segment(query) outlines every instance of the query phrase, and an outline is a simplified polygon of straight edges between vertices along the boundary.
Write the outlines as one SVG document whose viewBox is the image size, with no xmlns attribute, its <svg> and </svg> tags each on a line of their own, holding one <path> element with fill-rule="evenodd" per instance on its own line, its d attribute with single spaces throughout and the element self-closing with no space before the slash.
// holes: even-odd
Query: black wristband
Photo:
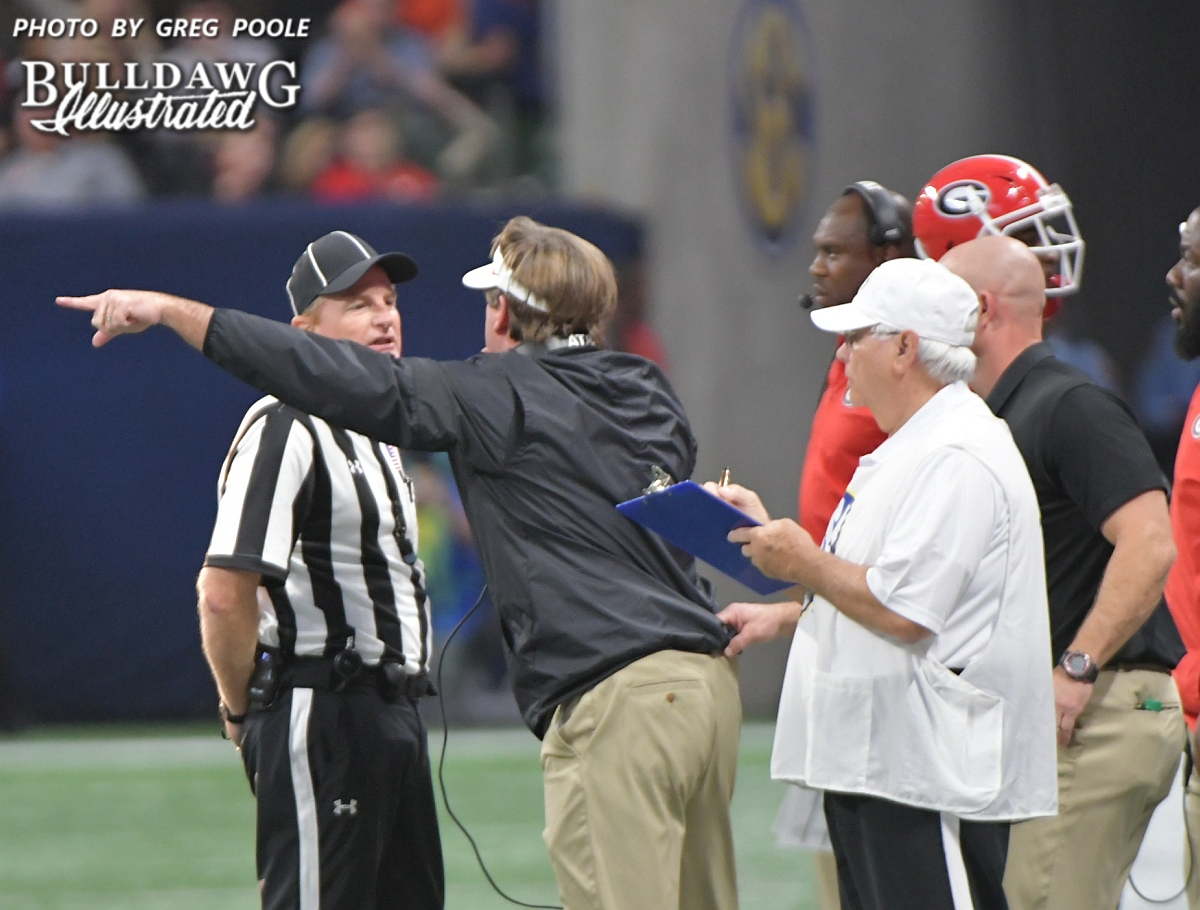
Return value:
<svg viewBox="0 0 1200 910">
<path fill-rule="evenodd" d="M 223 701 L 219 703 L 219 713 L 223 721 L 237 725 L 241 724 L 245 721 L 247 714 L 245 713 L 238 715 L 232 714 L 227 706 Z"/>
</svg>

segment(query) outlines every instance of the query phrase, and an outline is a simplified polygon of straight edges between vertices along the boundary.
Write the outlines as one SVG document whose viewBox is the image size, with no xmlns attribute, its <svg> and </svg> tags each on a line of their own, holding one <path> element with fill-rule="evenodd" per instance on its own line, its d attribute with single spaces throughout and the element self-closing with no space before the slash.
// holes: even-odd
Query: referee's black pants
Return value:
<svg viewBox="0 0 1200 910">
<path fill-rule="evenodd" d="M 264 910 L 440 910 L 444 905 L 444 874 L 439 832 L 430 771 L 426 732 L 414 701 L 402 696 L 391 705 L 370 689 L 337 694 L 328 691 L 298 688 L 283 690 L 272 709 L 248 716 L 242 731 L 242 756 L 257 802 L 257 865 Z"/>
<path fill-rule="evenodd" d="M 942 813 L 907 806 L 879 798 L 826 791 L 824 798 L 825 812 L 836 861 L 842 910 L 1008 910 L 1003 888 L 1010 822 L 968 822 Z"/>
</svg>

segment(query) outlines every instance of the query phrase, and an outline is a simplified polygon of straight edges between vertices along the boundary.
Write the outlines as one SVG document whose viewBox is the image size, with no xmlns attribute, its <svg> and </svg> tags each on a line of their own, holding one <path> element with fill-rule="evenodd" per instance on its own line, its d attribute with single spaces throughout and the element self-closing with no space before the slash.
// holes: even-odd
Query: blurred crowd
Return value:
<svg viewBox="0 0 1200 910">
<path fill-rule="evenodd" d="M 333 203 L 381 200 L 417 202 L 474 195 L 535 195 L 554 189 L 555 170 L 543 78 L 539 0 L 30 0 L 0 0 L 0 103 L 0 208 L 58 208 L 129 203 L 152 197 L 208 197 L 229 205 L 269 195 L 286 195 Z M 259 103 L 253 130 L 185 131 L 161 129 L 59 136 L 34 130 L 29 121 L 53 116 L 54 108 L 23 109 L 25 60 L 110 63 L 115 73 L 132 61 L 148 72 L 155 61 L 173 63 L 189 76 L 199 63 L 218 86 L 217 62 L 263 65 L 281 59 L 296 62 L 301 89 L 299 105 L 280 111 Z M 101 27 L 94 38 L 13 38 L 11 23 L 18 17 L 95 19 Z M 237 18 L 310 18 L 309 37 L 277 40 L 231 36 Z M 218 36 L 159 39 L 152 25 L 164 17 L 219 21 Z M 135 38 L 112 38 L 111 23 L 119 18 L 147 20 Z M 289 78 L 276 68 L 273 83 Z"/>
</svg>

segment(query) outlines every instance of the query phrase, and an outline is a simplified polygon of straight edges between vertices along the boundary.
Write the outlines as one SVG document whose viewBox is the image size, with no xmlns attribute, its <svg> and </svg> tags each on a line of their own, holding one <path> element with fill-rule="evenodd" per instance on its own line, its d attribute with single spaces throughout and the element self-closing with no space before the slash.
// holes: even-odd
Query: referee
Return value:
<svg viewBox="0 0 1200 910">
<path fill-rule="evenodd" d="M 198 586 L 202 642 L 221 696 L 221 711 L 230 739 L 239 745 L 257 804 L 257 863 L 264 908 L 327 910 L 442 908 L 444 894 L 443 867 L 425 731 L 415 700 L 430 691 L 427 672 L 432 637 L 422 563 L 416 558 L 416 513 L 412 487 L 396 448 L 341 429 L 266 396 L 248 410 L 221 470 L 219 512 Z M 286 285 L 294 313 L 292 325 L 325 337 L 354 341 L 395 357 L 401 353 L 401 323 L 394 284 L 410 280 L 418 271 L 412 260 L 399 252 L 380 255 L 355 235 L 336 230 L 307 246 Z"/>
</svg>

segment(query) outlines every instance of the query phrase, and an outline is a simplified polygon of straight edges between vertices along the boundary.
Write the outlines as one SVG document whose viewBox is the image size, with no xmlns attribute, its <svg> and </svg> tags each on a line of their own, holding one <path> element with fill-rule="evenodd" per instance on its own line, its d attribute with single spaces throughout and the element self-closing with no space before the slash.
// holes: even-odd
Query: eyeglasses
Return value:
<svg viewBox="0 0 1200 910">
<path fill-rule="evenodd" d="M 849 347 L 855 347 L 868 336 L 874 332 L 875 326 L 869 326 L 848 332 L 843 336 L 845 344 Z"/>
<path fill-rule="evenodd" d="M 897 336 L 902 334 L 901 330 L 887 328 L 883 328 L 878 325 L 857 329 L 847 333 L 842 337 L 848 349 L 854 349 L 857 345 L 868 337 L 884 337 Z"/>
</svg>

